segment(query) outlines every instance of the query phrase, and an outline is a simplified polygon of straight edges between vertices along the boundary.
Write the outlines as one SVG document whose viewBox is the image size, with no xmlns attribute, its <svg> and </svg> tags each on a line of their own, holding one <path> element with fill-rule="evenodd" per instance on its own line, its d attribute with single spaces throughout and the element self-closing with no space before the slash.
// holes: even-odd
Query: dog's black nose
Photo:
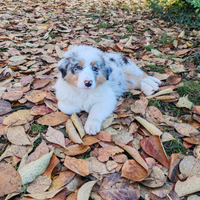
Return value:
<svg viewBox="0 0 200 200">
<path fill-rule="evenodd" d="M 91 87 L 92 85 L 92 80 L 85 80 L 84 83 L 86 87 Z"/>
</svg>

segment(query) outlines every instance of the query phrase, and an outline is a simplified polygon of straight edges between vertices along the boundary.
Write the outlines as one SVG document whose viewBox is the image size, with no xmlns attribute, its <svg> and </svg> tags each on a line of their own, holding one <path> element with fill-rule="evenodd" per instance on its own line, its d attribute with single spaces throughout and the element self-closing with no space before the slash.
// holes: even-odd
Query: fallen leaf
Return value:
<svg viewBox="0 0 200 200">
<path fill-rule="evenodd" d="M 28 184 L 27 192 L 28 192 L 32 194 L 44 192 L 50 187 L 52 181 L 49 177 L 43 176 L 38 176 L 34 181 Z"/>
<path fill-rule="evenodd" d="M 0 124 L 0 137 L 2 135 L 6 135 L 8 130 L 8 126 L 6 126 L 2 124 Z"/>
<path fill-rule="evenodd" d="M 165 197 L 161 198 L 157 196 L 151 192 L 149 194 L 150 199 L 153 200 L 180 200 L 180 198 L 179 198 L 177 193 L 173 191 L 170 191 Z"/>
<path fill-rule="evenodd" d="M 132 106 L 131 104 L 131 110 L 135 113 L 141 114 L 140 113 L 143 115 L 144 115 L 148 104 L 148 100 L 144 97 L 141 97 L 139 101 L 138 99 Z"/>
<path fill-rule="evenodd" d="M 108 160 L 106 163 L 106 166 L 107 170 L 111 172 L 111 171 L 115 169 L 118 165 L 115 161 Z"/>
<path fill-rule="evenodd" d="M 161 52 L 155 49 L 151 49 L 151 54 L 152 52 L 155 56 L 159 56 L 158 57 L 163 55 Z"/>
<path fill-rule="evenodd" d="M 26 197 L 31 197 L 37 199 L 44 200 L 48 199 L 49 200 L 61 200 L 59 199 L 54 199 L 53 197 L 65 188 L 65 186 L 57 190 L 44 192 L 40 193 L 28 194 L 23 195 Z M 50 199 L 51 198 L 53 199 Z"/>
<path fill-rule="evenodd" d="M 132 157 L 133 158 L 145 169 L 147 170 L 148 173 L 148 167 L 146 162 L 141 156 L 138 151 L 134 148 L 126 145 L 120 145 L 121 149 L 122 148 L 129 153 Z"/>
<path fill-rule="evenodd" d="M 176 139 L 172 136 L 173 135 L 167 132 L 164 132 L 162 136 L 162 142 L 166 142 L 169 141 L 174 140 Z"/>
<path fill-rule="evenodd" d="M 154 106 L 148 106 L 147 108 L 147 112 L 149 115 L 150 116 L 154 118 L 162 118 L 162 114 L 160 110 Z"/>
<path fill-rule="evenodd" d="M 78 119 L 78 117 L 75 112 L 71 115 L 71 120 L 78 131 L 79 134 L 82 139 L 85 134 L 85 131 L 81 121 L 79 117 Z"/>
<path fill-rule="evenodd" d="M 3 195 L 9 194 L 15 192 L 21 192 L 21 178 L 18 172 L 13 168 L 11 164 L 3 162 L 1 162 L 0 165 L 0 180 L 1 178 L 0 185 L 0 197 L 5 196 Z"/>
<path fill-rule="evenodd" d="M 193 116 L 191 115 L 182 115 L 178 118 L 178 122 L 183 123 L 189 124 L 189 125 L 193 126 L 193 127 L 198 129 L 200 127 L 200 123 L 199 123 L 191 117 Z"/>
<path fill-rule="evenodd" d="M 157 166 L 153 166 L 152 171 L 148 177 L 144 180 L 141 183 L 146 186 L 151 188 L 155 188 L 160 187 L 164 185 L 167 179 L 167 178 L 164 174 L 162 170 L 158 167 Z"/>
<path fill-rule="evenodd" d="M 118 173 L 114 173 L 109 175 L 104 178 L 102 183 L 100 187 L 98 192 L 103 199 L 109 200 L 113 200 L 117 198 L 121 200 L 126 199 L 131 199 L 138 200 L 140 197 L 140 188 L 138 184 L 136 183 L 134 183 L 130 184 L 122 180 L 121 175 Z"/>
<path fill-rule="evenodd" d="M 148 178 L 148 171 L 142 167 L 139 163 L 134 160 L 128 159 L 130 160 L 127 160 L 124 164 L 122 168 L 122 177 L 123 177 L 136 181 L 140 181 L 144 180 L 147 176 Z"/>
<path fill-rule="evenodd" d="M 53 153 L 53 151 L 52 151 L 49 153 L 44 155 L 37 160 L 30 163 L 24 166 L 18 171 L 21 177 L 21 185 L 32 182 L 35 178 L 43 173 L 46 169 L 49 163 Z"/>
<path fill-rule="evenodd" d="M 14 127 L 10 127 L 8 130 L 7 135 L 8 139 L 12 144 L 19 145 L 31 145 L 31 143 L 28 138 L 26 134 L 23 126 L 18 126 Z"/>
<path fill-rule="evenodd" d="M 178 195 L 180 197 L 184 196 L 188 194 L 191 194 L 200 190 L 200 186 L 199 184 L 200 180 L 200 176 L 198 175 L 193 175 L 195 176 L 188 177 L 187 180 L 182 182 L 179 179 L 175 185 L 175 189 L 174 190 Z"/>
<path fill-rule="evenodd" d="M 46 176 L 51 178 L 51 174 L 53 170 L 56 166 L 56 165 L 60 163 L 60 160 L 53 154 L 50 161 L 48 166 L 47 167 L 45 171 L 45 172 L 41 175 Z"/>
<path fill-rule="evenodd" d="M 72 157 L 66 156 L 65 159 L 64 164 L 67 168 L 76 173 L 82 176 L 86 176 L 89 175 L 90 172 L 88 163 L 83 159 L 77 159 Z"/>
<path fill-rule="evenodd" d="M 181 80 L 181 75 L 171 75 L 167 78 L 166 82 L 174 85 L 175 84 L 179 83 Z"/>
<path fill-rule="evenodd" d="M 151 136 L 148 138 L 143 138 L 141 141 L 141 146 L 144 151 L 151 156 L 157 160 L 166 167 L 169 168 L 169 161 L 167 157 L 161 142 L 159 136 L 158 136 L 154 135 L 156 136 Z"/>
<path fill-rule="evenodd" d="M 86 160 L 89 165 L 91 169 L 91 173 L 105 174 L 109 174 L 110 172 L 107 170 L 106 165 L 106 164 L 99 161 L 98 160 L 96 157 L 90 157 L 86 159 Z"/>
<path fill-rule="evenodd" d="M 75 173 L 69 170 L 64 170 L 66 171 L 61 171 L 58 176 L 54 177 L 54 178 L 52 182 L 51 187 L 50 186 L 49 191 L 53 191 L 58 189 L 64 186 L 72 180 L 75 175 Z"/>
<path fill-rule="evenodd" d="M 129 142 L 133 140 L 133 135 L 131 133 L 127 132 L 125 133 L 119 133 L 115 135 L 112 135 L 112 141 L 116 143 L 114 144 L 121 145 L 125 145 L 129 143 Z"/>
<path fill-rule="evenodd" d="M 174 127 L 179 134 L 186 136 L 190 136 L 190 134 L 194 133 L 198 133 L 199 131 L 192 126 L 188 124 L 182 123 L 175 123 L 175 126 Z"/>
<path fill-rule="evenodd" d="M 186 157 L 182 160 L 181 161 L 179 165 L 179 168 L 181 173 L 184 178 L 187 177 L 195 175 L 199 175 L 200 173 L 200 161 L 199 159 L 194 157 L 195 156 L 188 156 Z"/>
<path fill-rule="evenodd" d="M 176 172 L 177 167 L 182 158 L 182 156 L 179 152 L 178 154 L 172 154 L 170 158 L 170 165 L 168 175 L 169 179 L 173 182 L 175 181 L 175 176 L 177 175 Z"/>
<path fill-rule="evenodd" d="M 8 101 L 2 100 L 0 100 L 0 115 L 3 115 L 8 113 L 12 110 L 11 105 Z"/>
<path fill-rule="evenodd" d="M 185 67 L 183 65 L 179 65 L 174 64 L 170 65 L 170 69 L 175 73 L 179 73 L 184 72 L 186 71 Z"/>
<path fill-rule="evenodd" d="M 63 148 L 67 148 L 65 146 L 65 140 L 64 136 L 62 132 L 55 129 L 50 126 L 49 126 L 47 130 L 47 131 L 46 135 L 44 135 L 47 141 L 51 142 L 52 143 L 57 144 L 63 147 Z"/>
<path fill-rule="evenodd" d="M 95 137 L 94 135 L 95 138 L 101 141 L 106 142 L 111 142 L 112 140 L 112 135 L 109 133 L 105 131 L 100 131 Z"/>
<path fill-rule="evenodd" d="M 193 106 L 192 111 L 194 113 L 200 115 L 200 106 Z M 0 101 L 1 101 L 1 100 L 0 99 Z"/>
<path fill-rule="evenodd" d="M 51 126 L 55 126 L 62 123 L 67 121 L 69 118 L 69 116 L 61 112 L 54 112 L 56 113 L 52 113 L 45 115 L 37 120 L 38 125 L 39 124 Z"/>
<path fill-rule="evenodd" d="M 21 99 L 22 95 L 23 97 L 23 92 L 21 91 L 11 91 L 7 92 L 4 92 L 2 96 L 3 99 L 11 101 L 16 101 L 20 99 Z"/>
<path fill-rule="evenodd" d="M 49 84 L 51 81 L 50 79 L 40 79 L 36 81 L 35 80 L 33 84 L 33 88 L 34 90 L 42 88 Z"/>
<path fill-rule="evenodd" d="M 138 116 L 134 118 L 140 123 L 153 135 L 158 135 L 158 136 L 162 135 L 162 131 L 161 131 L 155 126 L 144 119 Z"/>
<path fill-rule="evenodd" d="M 77 199 L 78 200 L 83 200 L 81 199 L 87 200 L 89 199 L 91 191 L 93 187 L 96 183 L 98 181 L 90 181 L 88 182 L 81 186 L 81 187 L 78 192 Z"/>
<path fill-rule="evenodd" d="M 80 144 L 84 142 L 82 141 L 74 126 L 72 123 L 72 122 L 70 118 L 66 123 L 66 131 L 69 136 L 70 140 L 74 142 L 75 143 L 77 143 Z"/>
<path fill-rule="evenodd" d="M 46 93 L 42 91 L 38 90 L 33 90 L 29 92 L 25 95 L 25 97 L 27 100 L 36 104 L 43 100 L 44 100 L 45 96 L 46 98 Z"/>
<path fill-rule="evenodd" d="M 30 110 L 30 114 L 33 115 L 43 115 L 47 114 L 47 107 L 45 105 L 41 105 L 39 106 L 33 106 Z"/>
<path fill-rule="evenodd" d="M 101 140 L 99 140 L 93 136 L 87 135 L 85 135 L 82 140 L 84 145 L 89 145 L 89 146 L 94 144 L 100 141 Z"/>
<path fill-rule="evenodd" d="M 32 114 L 31 116 L 29 110 L 19 110 L 11 114 L 7 117 L 4 118 L 3 123 L 4 125 L 13 126 L 17 126 L 25 124 L 28 122 L 30 122 L 33 118 Z"/>
<path fill-rule="evenodd" d="M 27 84 L 31 84 L 33 81 L 33 76 L 31 75 L 27 75 L 29 76 L 22 77 L 20 80 L 20 82 L 22 86 L 26 86 Z"/>
<path fill-rule="evenodd" d="M 184 97 L 181 97 L 176 105 L 176 106 L 180 108 L 184 107 L 189 109 L 190 111 L 192 108 L 193 104 L 190 100 L 189 102 L 188 96 Z"/>
<path fill-rule="evenodd" d="M 44 155 L 49 153 L 49 149 L 45 141 L 43 139 L 42 141 L 37 147 L 34 152 L 29 155 L 27 159 L 26 164 L 31 163 L 29 162 L 35 161 Z"/>
<path fill-rule="evenodd" d="M 166 94 L 173 93 L 174 92 L 171 88 L 167 88 L 167 89 L 160 91 L 153 95 L 145 97 L 148 99 L 152 99 L 152 98 Z"/>
<path fill-rule="evenodd" d="M 109 159 L 109 157 L 111 157 L 116 154 L 118 153 L 122 153 L 124 150 L 116 146 L 109 146 L 101 148 L 100 147 L 98 154 L 98 160 L 102 162 L 108 161 Z"/>
<path fill-rule="evenodd" d="M 69 156 L 73 156 L 85 153 L 86 152 L 90 149 L 90 147 L 82 144 L 74 144 L 76 145 L 72 145 L 66 148 L 65 154 Z"/>
</svg>

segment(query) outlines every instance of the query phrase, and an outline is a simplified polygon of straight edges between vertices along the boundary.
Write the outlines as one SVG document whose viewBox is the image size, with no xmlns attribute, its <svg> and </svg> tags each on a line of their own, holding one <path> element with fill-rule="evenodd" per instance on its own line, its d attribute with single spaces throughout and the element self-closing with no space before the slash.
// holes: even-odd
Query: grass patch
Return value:
<svg viewBox="0 0 200 200">
<path fill-rule="evenodd" d="M 39 145 L 42 141 L 42 140 L 46 140 L 45 139 L 40 133 L 40 137 L 34 141 L 33 146 L 33 151 L 32 152 L 36 151 L 35 150 Z"/>
<path fill-rule="evenodd" d="M 132 25 L 128 25 L 127 27 L 126 25 L 126 29 L 131 32 L 133 31 L 133 26 Z"/>
<path fill-rule="evenodd" d="M 187 149 L 185 148 L 180 140 L 170 140 L 172 141 L 168 141 L 164 143 L 164 147 L 166 152 L 170 157 L 172 155 L 170 154 L 176 153 L 180 153 L 184 155 L 186 154 Z"/>
<path fill-rule="evenodd" d="M 184 81 L 184 86 L 178 88 L 177 91 L 180 95 L 180 96 L 184 96 L 188 95 L 189 100 L 195 104 L 196 105 L 200 105 L 200 82 L 195 82 L 191 80 L 192 81 Z"/>
<path fill-rule="evenodd" d="M 48 36 L 51 38 L 54 38 L 58 35 L 56 33 L 52 33 Z"/>
<path fill-rule="evenodd" d="M 151 19 L 152 18 L 159 18 L 167 22 L 169 27 L 175 24 L 179 24 L 182 28 L 190 30 L 193 29 L 199 29 L 200 27 L 200 22 L 199 24 L 200 18 L 200 11 L 199 11 L 195 13 L 195 8 L 185 1 L 181 0 L 167 1 L 169 0 L 149 0 L 148 3 L 148 4 L 152 9 Z"/>
<path fill-rule="evenodd" d="M 96 26 L 98 27 L 96 28 L 101 29 L 102 28 L 106 29 L 110 26 L 106 23 L 104 23 Z"/>
<path fill-rule="evenodd" d="M 31 127 L 30 132 L 33 133 L 43 133 L 46 128 L 47 130 L 47 126 L 46 126 L 39 124 L 31 124 Z"/>
<path fill-rule="evenodd" d="M 69 138 L 68 134 L 66 133 L 66 129 L 64 128 L 60 128 L 62 129 L 58 129 L 58 131 L 61 131 L 66 138 Z"/>
<path fill-rule="evenodd" d="M 103 36 L 101 37 L 103 38 L 112 40 L 110 39 L 113 39 L 109 36 L 105 35 Z"/>
<path fill-rule="evenodd" d="M 98 43 L 102 40 L 100 38 L 96 38 L 98 39 L 92 39 L 96 42 Z"/>
<path fill-rule="evenodd" d="M 148 51 L 152 51 L 150 50 L 155 48 L 154 47 L 151 43 L 151 45 L 144 46 L 145 50 Z"/>
<path fill-rule="evenodd" d="M 146 65 L 146 66 L 142 68 L 145 70 L 147 69 L 145 68 L 149 68 L 151 69 L 147 71 L 151 71 L 152 73 L 152 71 L 160 73 L 165 73 L 164 69 L 165 69 L 168 67 L 164 65 L 165 66 L 161 65 Z"/>
<path fill-rule="evenodd" d="M 7 52 L 7 49 L 3 48 L 0 48 L 0 52 Z"/>
</svg>

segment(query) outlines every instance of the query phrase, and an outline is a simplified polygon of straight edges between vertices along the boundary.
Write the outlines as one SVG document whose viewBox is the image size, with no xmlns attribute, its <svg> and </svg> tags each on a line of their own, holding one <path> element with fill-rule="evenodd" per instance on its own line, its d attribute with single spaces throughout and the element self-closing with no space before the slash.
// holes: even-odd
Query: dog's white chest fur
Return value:
<svg viewBox="0 0 200 200">
<path fill-rule="evenodd" d="M 56 92 L 56 96 L 58 100 L 58 106 L 61 111 L 67 114 L 71 115 L 74 111 L 77 112 L 84 110 L 89 113 L 89 115 L 84 128 L 87 134 L 93 135 L 97 134 L 100 130 L 102 122 L 112 113 L 115 108 L 115 105 L 119 96 L 130 89 L 140 89 L 147 95 L 151 95 L 154 91 L 158 90 L 158 85 L 160 82 L 158 79 L 145 75 L 137 66 L 128 59 L 117 53 L 104 53 L 96 48 L 89 46 L 79 45 L 81 46 L 75 46 L 70 50 L 66 52 L 63 59 L 58 63 L 58 67 L 61 72 L 61 74 L 55 86 Z"/>
</svg>

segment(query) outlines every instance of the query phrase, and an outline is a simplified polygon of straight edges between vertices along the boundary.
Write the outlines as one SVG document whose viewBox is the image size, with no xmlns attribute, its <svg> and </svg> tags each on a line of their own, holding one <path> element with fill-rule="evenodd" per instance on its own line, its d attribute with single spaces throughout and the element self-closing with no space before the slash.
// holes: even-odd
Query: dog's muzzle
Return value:
<svg viewBox="0 0 200 200">
<path fill-rule="evenodd" d="M 93 80 L 85 80 L 84 83 L 86 87 L 91 87 L 93 82 L 91 81 Z"/>
</svg>

